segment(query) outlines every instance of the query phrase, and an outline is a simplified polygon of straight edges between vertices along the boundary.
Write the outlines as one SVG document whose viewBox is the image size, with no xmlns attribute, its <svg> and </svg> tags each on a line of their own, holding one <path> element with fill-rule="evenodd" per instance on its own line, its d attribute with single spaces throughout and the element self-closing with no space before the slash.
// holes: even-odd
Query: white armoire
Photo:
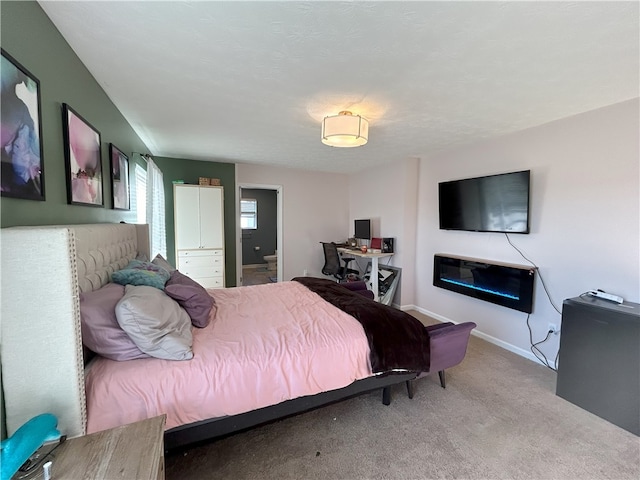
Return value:
<svg viewBox="0 0 640 480">
<path fill-rule="evenodd" d="M 206 288 L 223 288 L 225 284 L 224 223 L 224 189 L 220 186 L 207 186 L 180 184 L 174 184 L 174 209 L 176 260 L 176 267 L 180 272 L 196 281 Z"/>
</svg>

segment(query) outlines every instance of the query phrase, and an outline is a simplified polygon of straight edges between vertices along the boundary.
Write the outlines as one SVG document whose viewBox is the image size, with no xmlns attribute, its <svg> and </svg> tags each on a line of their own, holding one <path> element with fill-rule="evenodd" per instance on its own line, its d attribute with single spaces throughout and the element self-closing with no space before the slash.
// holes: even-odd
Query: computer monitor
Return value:
<svg viewBox="0 0 640 480">
<path fill-rule="evenodd" d="M 371 224 L 370 219 L 358 219 L 354 221 L 354 238 L 362 240 L 367 240 L 371 239 Z"/>
</svg>

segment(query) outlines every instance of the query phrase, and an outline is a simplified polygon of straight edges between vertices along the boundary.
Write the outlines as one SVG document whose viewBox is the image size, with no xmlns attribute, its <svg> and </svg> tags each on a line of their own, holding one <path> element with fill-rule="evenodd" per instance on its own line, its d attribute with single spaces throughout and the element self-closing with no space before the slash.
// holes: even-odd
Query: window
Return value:
<svg viewBox="0 0 640 480">
<path fill-rule="evenodd" d="M 141 165 L 135 164 L 135 188 L 132 197 L 132 202 L 135 207 L 137 215 L 137 223 L 142 224 L 147 223 L 146 212 L 146 177 L 147 179 L 146 170 Z"/>
<path fill-rule="evenodd" d="M 162 173 L 151 159 L 147 159 L 147 169 L 140 165 L 136 164 L 135 169 L 135 190 L 132 196 L 132 202 L 136 210 L 137 222 L 143 224 L 149 224 L 150 242 L 150 253 L 152 259 L 158 253 L 166 257 L 165 207 L 164 190 L 162 177 Z"/>
<path fill-rule="evenodd" d="M 257 229 L 257 199 L 241 199 L 241 229 Z"/>
<path fill-rule="evenodd" d="M 154 258 L 157 253 L 166 258 L 166 232 L 165 209 L 165 203 L 163 177 L 162 171 L 160 170 L 150 157 L 147 158 L 146 197 L 147 201 L 146 210 L 147 221 L 150 231 L 150 248 L 151 258 Z"/>
</svg>

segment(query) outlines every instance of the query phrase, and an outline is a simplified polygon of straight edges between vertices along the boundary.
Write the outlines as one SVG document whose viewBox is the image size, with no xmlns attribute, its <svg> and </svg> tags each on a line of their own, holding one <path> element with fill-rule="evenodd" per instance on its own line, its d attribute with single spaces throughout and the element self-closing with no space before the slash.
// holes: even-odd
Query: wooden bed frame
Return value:
<svg viewBox="0 0 640 480">
<path fill-rule="evenodd" d="M 86 434 L 87 421 L 84 378 L 84 360 L 80 324 L 79 293 L 96 290 L 109 282 L 111 273 L 123 267 L 139 254 L 149 256 L 148 226 L 124 224 L 89 224 L 83 225 L 4 228 L 1 232 L 2 271 L 1 276 L 1 328 L 2 340 L 0 354 L 7 434 L 11 435 L 24 423 L 36 415 L 47 412 L 57 415 L 59 430 L 70 438 Z M 416 378 L 416 372 L 403 372 L 365 378 L 343 388 L 294 399 L 239 415 L 211 419 L 173 428 L 165 432 L 165 449 L 170 450 L 226 435 L 342 400 L 372 390 L 383 388 L 383 403 L 390 404 L 390 386 Z"/>
</svg>

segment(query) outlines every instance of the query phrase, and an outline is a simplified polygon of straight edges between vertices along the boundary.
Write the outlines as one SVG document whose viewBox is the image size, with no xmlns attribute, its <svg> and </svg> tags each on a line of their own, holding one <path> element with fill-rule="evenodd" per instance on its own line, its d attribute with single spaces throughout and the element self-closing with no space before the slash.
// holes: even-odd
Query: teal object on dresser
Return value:
<svg viewBox="0 0 640 480">
<path fill-rule="evenodd" d="M 57 419 L 53 414 L 45 413 L 32 418 L 23 425 L 9 438 L 2 441 L 1 446 L 1 480 L 9 480 L 28 459 L 37 450 L 46 442 L 56 440 L 60 438 L 61 434 L 57 429 Z"/>
</svg>

